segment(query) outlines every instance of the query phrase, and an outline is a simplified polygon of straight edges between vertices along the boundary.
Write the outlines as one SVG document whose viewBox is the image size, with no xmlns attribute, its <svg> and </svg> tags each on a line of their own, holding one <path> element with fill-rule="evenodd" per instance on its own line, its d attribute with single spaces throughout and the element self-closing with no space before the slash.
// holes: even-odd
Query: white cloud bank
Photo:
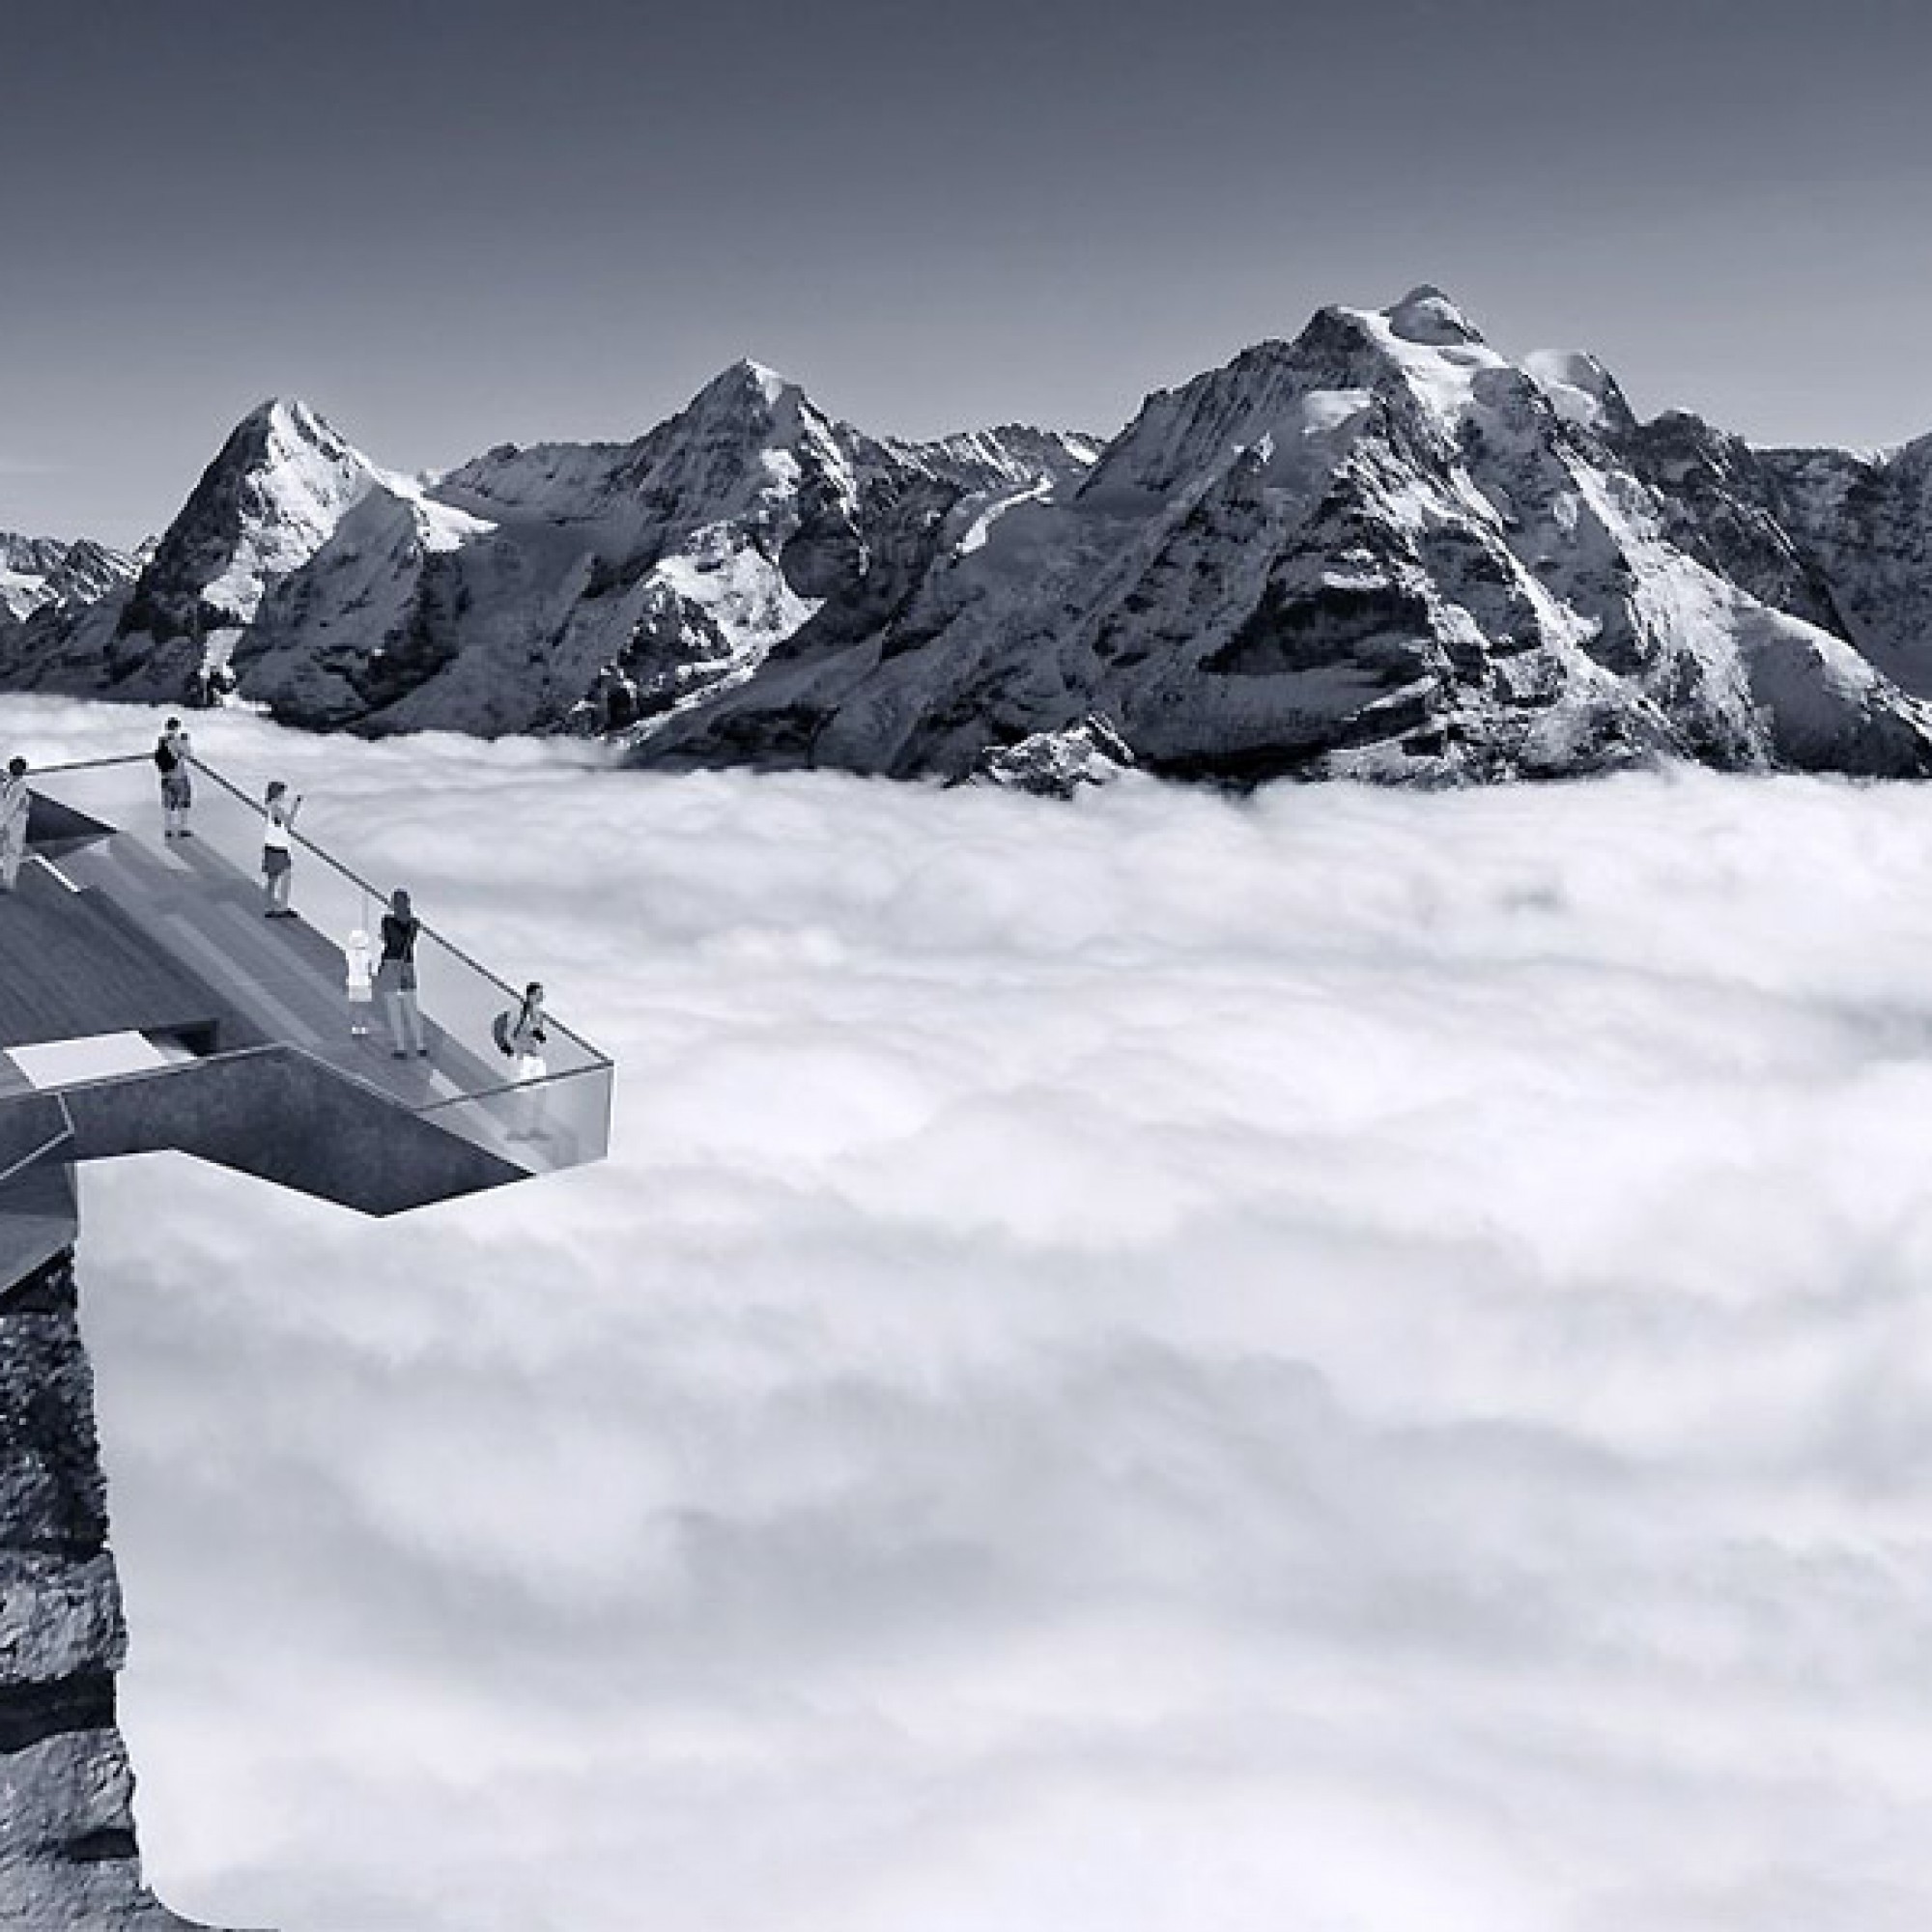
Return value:
<svg viewBox="0 0 1932 1932">
<path fill-rule="evenodd" d="M 124 1696 L 151 1876 L 181 1910 L 295 1932 L 1923 1932 L 1932 1895 L 1932 791 L 1687 776 L 1449 797 L 1291 788 L 1243 804 L 1128 785 L 1072 806 L 812 779 L 639 779 L 526 745 L 324 743 L 217 718 L 201 734 L 210 756 L 309 788 L 315 825 L 509 972 L 534 971 L 622 1066 L 615 1156 L 602 1168 L 389 1224 L 365 1223 L 173 1159 L 91 1173 L 83 1279 L 134 1647 Z M 146 740 L 133 713 L 12 702 L 0 736 L 41 757 Z"/>
</svg>

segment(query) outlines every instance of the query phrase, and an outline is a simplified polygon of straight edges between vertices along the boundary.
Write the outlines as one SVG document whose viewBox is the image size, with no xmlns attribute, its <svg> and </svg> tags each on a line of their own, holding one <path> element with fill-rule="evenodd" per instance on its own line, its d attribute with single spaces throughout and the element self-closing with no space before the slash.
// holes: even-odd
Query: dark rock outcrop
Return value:
<svg viewBox="0 0 1932 1932">
<path fill-rule="evenodd" d="M 133 1779 L 115 1718 L 115 1678 L 127 1646 L 121 1600 L 107 1536 L 105 1491 L 94 1425 L 92 1374 L 78 1328 L 72 1249 L 67 1247 L 0 1290 L 0 1924 L 51 1932 L 165 1932 L 188 1924 L 159 1905 L 142 1884 L 132 1811 Z"/>
</svg>

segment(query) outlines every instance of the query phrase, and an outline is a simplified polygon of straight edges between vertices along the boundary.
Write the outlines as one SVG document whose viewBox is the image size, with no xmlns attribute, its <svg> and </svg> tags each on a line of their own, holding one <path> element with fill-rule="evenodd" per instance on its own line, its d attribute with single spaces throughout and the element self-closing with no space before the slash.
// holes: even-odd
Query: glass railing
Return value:
<svg viewBox="0 0 1932 1932">
<path fill-rule="evenodd" d="M 196 758 L 188 838 L 164 839 L 157 772 L 149 756 L 36 769 L 27 780 L 33 793 L 126 836 L 110 843 L 61 843 L 59 814 L 36 810 L 29 838 L 71 885 L 98 892 L 147 937 L 222 993 L 239 1021 L 218 1043 L 223 1049 L 270 1041 L 290 1043 L 438 1123 L 535 1172 L 600 1158 L 608 1147 L 611 1063 L 578 1033 L 546 1011 L 542 1077 L 519 1082 L 493 1036 L 498 1015 L 519 1009 L 523 989 L 497 977 L 426 923 L 419 925 L 414 961 L 425 1054 L 396 1058 L 384 993 L 357 1010 L 348 1001 L 346 952 L 353 933 L 363 933 L 378 960 L 389 895 L 304 836 L 299 817 L 292 835 L 291 921 L 266 921 L 261 871 L 266 807 L 226 776 Z"/>
<path fill-rule="evenodd" d="M 555 1171 L 602 1158 L 608 1150 L 612 1070 L 607 1064 L 522 1083 L 507 1083 L 490 1090 L 433 1102 L 418 1110 L 422 1117 L 463 1137 L 497 1151 L 508 1148 L 519 1164 L 538 1172 Z"/>
</svg>

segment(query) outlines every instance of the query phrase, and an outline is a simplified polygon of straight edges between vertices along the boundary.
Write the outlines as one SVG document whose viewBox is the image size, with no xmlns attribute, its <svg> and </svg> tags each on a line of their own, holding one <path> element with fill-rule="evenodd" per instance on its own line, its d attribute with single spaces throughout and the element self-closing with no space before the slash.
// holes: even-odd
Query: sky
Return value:
<svg viewBox="0 0 1932 1932">
<path fill-rule="evenodd" d="M 639 435 L 741 354 L 781 368 L 834 412 L 877 432 L 917 435 L 1012 418 L 1112 432 L 1142 398 L 1339 301 L 1379 306 L 1423 280 L 1443 285 L 1505 351 L 1581 346 L 1605 355 L 1644 412 L 1683 403 L 1761 440 L 1889 443 L 1932 429 L 1932 248 L 1922 217 L 1932 180 L 1921 112 L 1932 15 L 1918 0 L 1362 0 L 1346 7 L 1269 0 L 987 0 L 969 9 L 742 0 L 670 9 L 614 0 L 340 0 L 327 7 L 238 0 L 7 0 L 0 99 L 0 527 L 130 543 L 165 525 L 236 419 L 271 393 L 303 396 L 376 458 L 403 469 L 444 466 L 501 440 Z"/>
<path fill-rule="evenodd" d="M 611 774 L 581 746 L 314 740 L 226 713 L 197 728 L 214 763 L 290 776 L 341 845 L 492 961 L 529 970 L 621 1066 L 611 1160 L 600 1167 L 378 1224 L 167 1155 L 88 1169 L 79 1276 L 132 1648 L 121 1696 L 150 1876 L 194 1918 L 303 1932 L 767 1932 L 777 1900 L 799 1932 L 1241 1932 L 1281 1924 L 1425 1932 L 1918 1932 L 1929 1920 L 1932 1265 L 1932 792 L 1685 771 L 1443 795 L 1322 785 L 1233 799 L 1128 781 L 1073 804 L 810 776 Z M 7 735 L 38 762 L 122 748 L 135 713 L 9 698 Z"/>
</svg>

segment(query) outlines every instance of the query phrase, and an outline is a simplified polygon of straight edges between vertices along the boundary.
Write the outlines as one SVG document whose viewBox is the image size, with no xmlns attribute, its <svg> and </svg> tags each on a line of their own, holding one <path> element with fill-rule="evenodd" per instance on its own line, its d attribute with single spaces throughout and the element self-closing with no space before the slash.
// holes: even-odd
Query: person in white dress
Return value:
<svg viewBox="0 0 1932 1932">
<path fill-rule="evenodd" d="M 350 932 L 344 950 L 346 997 L 350 1013 L 352 1038 L 368 1037 L 374 1006 L 374 955 L 368 933 L 359 928 Z"/>
</svg>

